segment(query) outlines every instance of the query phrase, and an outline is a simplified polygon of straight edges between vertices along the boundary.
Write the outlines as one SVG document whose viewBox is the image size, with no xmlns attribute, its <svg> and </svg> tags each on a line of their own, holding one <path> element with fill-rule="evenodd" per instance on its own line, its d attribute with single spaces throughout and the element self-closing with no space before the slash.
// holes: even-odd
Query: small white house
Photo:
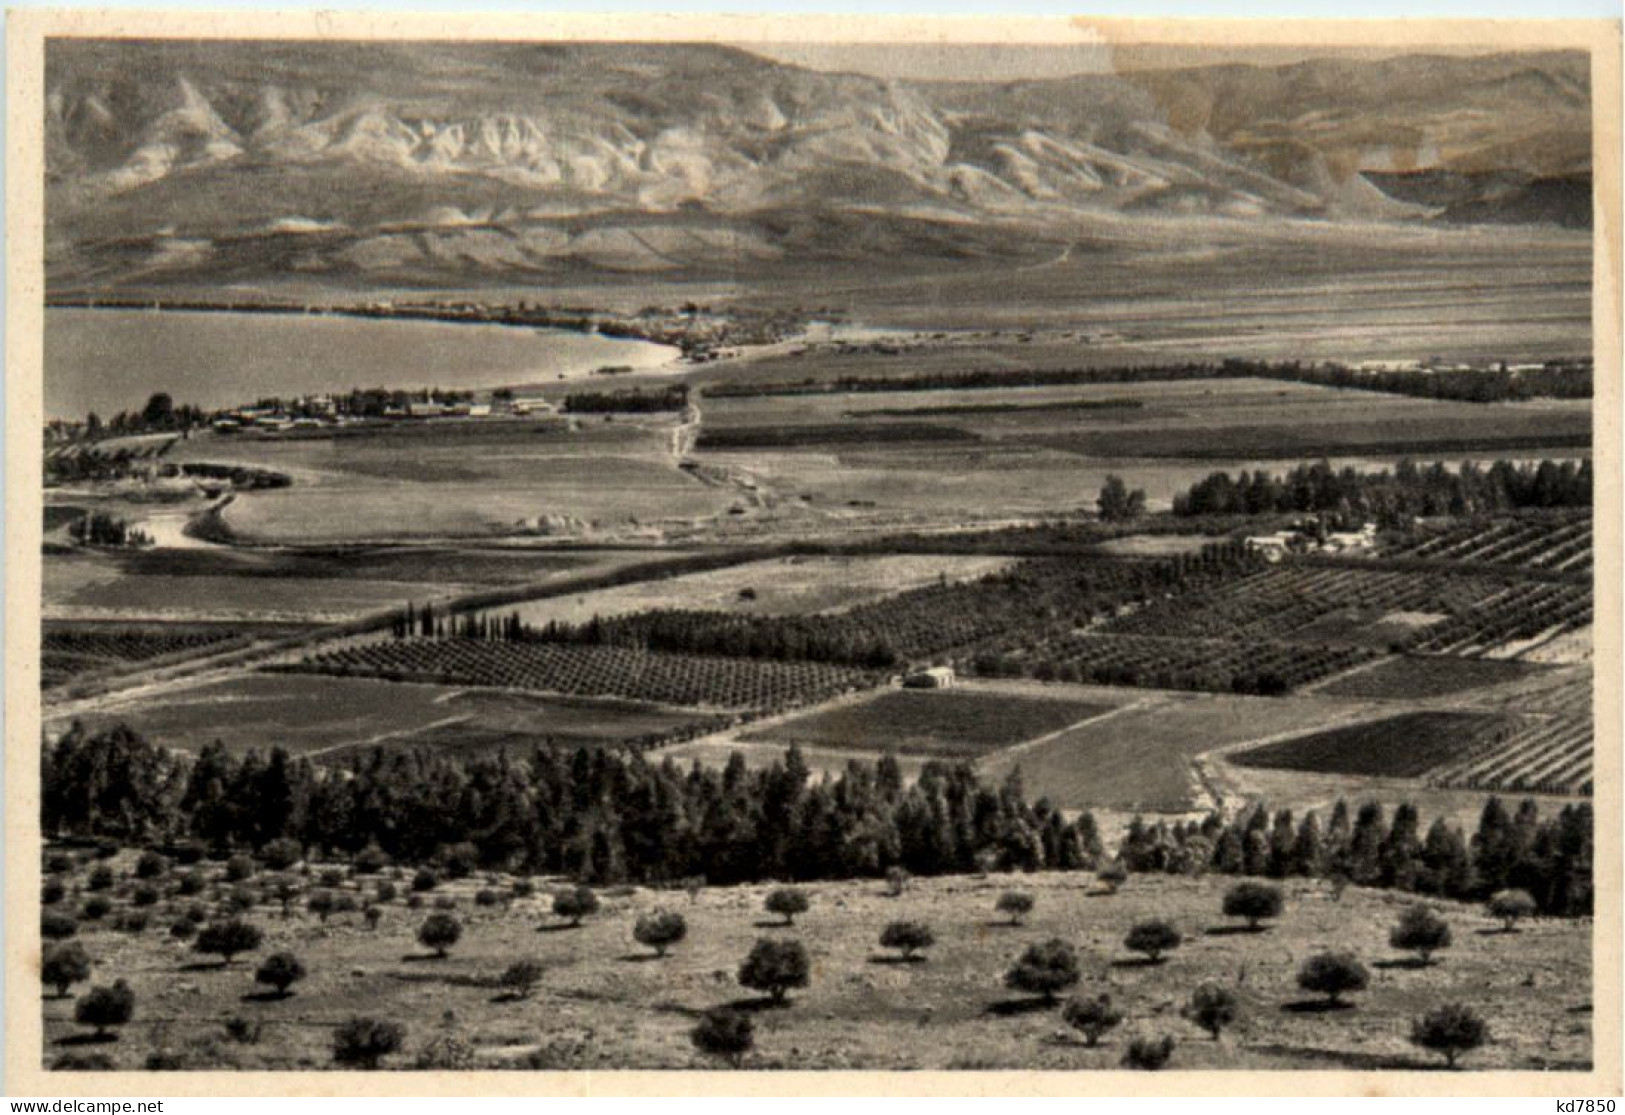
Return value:
<svg viewBox="0 0 1625 1115">
<path fill-rule="evenodd" d="M 916 671 L 905 676 L 903 683 L 904 688 L 925 689 L 945 689 L 953 687 L 955 678 L 954 669 L 944 666 L 938 666 Z"/>
</svg>

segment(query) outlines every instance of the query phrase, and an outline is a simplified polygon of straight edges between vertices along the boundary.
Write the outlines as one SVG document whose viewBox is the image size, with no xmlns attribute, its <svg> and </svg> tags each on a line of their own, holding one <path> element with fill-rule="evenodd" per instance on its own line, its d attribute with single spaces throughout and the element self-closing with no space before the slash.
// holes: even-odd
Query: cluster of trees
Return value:
<svg viewBox="0 0 1625 1115">
<path fill-rule="evenodd" d="M 1132 822 L 1119 850 L 1123 863 L 1130 871 L 1196 874 L 1208 872 L 1279 878 L 1300 876 L 1463 899 L 1481 899 L 1511 890 L 1529 895 L 1540 913 L 1563 916 L 1590 915 L 1593 907 L 1593 812 L 1589 802 L 1565 806 L 1556 817 L 1542 819 L 1535 801 L 1526 798 L 1512 814 L 1497 797 L 1486 802 L 1472 839 L 1440 817 L 1424 833 L 1417 809 L 1408 803 L 1397 806 L 1390 821 L 1380 805 L 1368 802 L 1355 811 L 1339 800 L 1325 826 L 1313 811 L 1295 819 L 1291 811 L 1256 807 L 1228 821 L 1214 814 L 1198 823 Z"/>
<path fill-rule="evenodd" d="M 1318 817 L 1258 807 L 1229 820 L 1215 814 L 1198 823 L 1132 822 L 1114 861 L 1108 861 L 1093 817 L 1085 813 L 1070 822 L 1046 802 L 1027 803 L 1018 772 L 997 788 L 982 784 L 968 765 L 931 763 L 909 787 L 894 759 L 851 763 L 841 777 L 814 782 L 797 748 L 765 769 L 750 771 L 737 753 L 721 771 L 599 750 L 536 750 L 526 761 L 499 755 L 467 758 L 425 751 L 372 752 L 338 768 L 321 768 L 277 750 L 234 757 L 215 744 L 192 760 L 154 746 L 122 726 L 91 735 L 76 725 L 42 757 L 42 822 L 49 836 L 109 837 L 131 843 L 188 842 L 220 850 L 290 846 L 416 863 L 568 874 L 586 882 L 662 882 L 704 876 L 714 883 L 879 876 L 900 868 L 899 878 L 989 869 L 1125 871 L 1319 878 L 1466 899 L 1514 890 L 1528 893 L 1542 914 L 1573 916 L 1592 912 L 1593 816 L 1589 804 L 1566 806 L 1556 818 L 1542 819 L 1532 800 L 1510 813 L 1497 798 L 1487 802 L 1472 840 L 1440 818 L 1424 834 L 1416 808 L 1401 804 L 1389 821 L 1380 805 L 1337 805 L 1324 828 Z M 999 909 L 1018 920 L 1028 910 L 1016 898 Z"/>
<path fill-rule="evenodd" d="M 1104 383 L 1139 383 L 1251 377 L 1430 398 L 1474 402 L 1498 402 L 1542 397 L 1589 398 L 1592 394 L 1592 365 L 1588 362 L 1553 362 L 1538 370 L 1511 372 L 1505 369 L 1368 371 L 1340 365 L 1229 359 L 1222 362 L 1092 368 L 990 369 L 921 373 L 899 376 L 843 376 L 836 379 L 716 384 L 706 386 L 706 395 L 717 397 L 789 396 L 837 393 L 988 389 Z"/>
<path fill-rule="evenodd" d="M 1593 393 L 1591 361 L 1551 362 L 1541 368 L 1510 372 L 1504 362 L 1495 369 L 1403 370 L 1372 371 L 1349 368 L 1338 364 L 1279 366 L 1258 374 L 1332 387 L 1359 389 L 1424 398 L 1484 403 L 1515 401 L 1537 398 L 1591 398 Z M 1226 361 L 1227 366 L 1244 362 Z"/>
<path fill-rule="evenodd" d="M 103 511 L 93 510 L 73 522 L 69 529 L 70 536 L 81 545 L 102 547 L 135 548 L 150 546 L 153 541 L 150 535 L 141 529 L 130 526 L 124 519 Z"/>
<path fill-rule="evenodd" d="M 890 669 L 952 650 L 959 651 L 994 637 L 1076 627 L 1090 616 L 1109 615 L 1125 604 L 1213 583 L 1261 564 L 1261 559 L 1238 544 L 1216 544 L 1199 553 L 1148 561 L 1106 560 L 1091 562 L 1033 559 L 970 583 L 941 581 L 834 615 L 768 616 L 681 609 L 656 609 L 577 624 L 554 622 L 533 628 L 512 618 L 499 621 L 477 618 L 447 628 L 426 612 L 409 612 L 396 633 L 441 634 L 773 660 L 821 662 L 875 669 Z"/>
<path fill-rule="evenodd" d="M 42 757 L 42 823 L 51 836 L 103 836 L 132 843 L 193 842 L 216 849 L 261 848 L 284 839 L 341 856 L 376 849 L 400 862 L 431 863 L 456 853 L 485 868 L 571 875 L 585 882 L 667 881 L 703 875 L 713 882 L 877 876 L 896 865 L 923 876 L 992 867 L 1023 870 L 1088 868 L 1103 850 L 1092 816 L 1069 821 L 1047 804 L 1027 804 L 1018 779 L 996 788 L 980 783 L 969 765 L 930 764 L 910 787 L 893 759 L 851 764 L 842 776 L 815 782 L 797 750 L 765 769 L 750 771 L 736 754 L 723 770 L 650 763 L 638 755 L 583 748 L 572 753 L 540 748 L 523 761 L 500 755 L 466 758 L 426 751 L 371 752 L 342 767 L 320 767 L 277 750 L 234 757 L 214 744 L 192 759 L 157 748 L 123 726 L 92 734 L 76 726 Z"/>
<path fill-rule="evenodd" d="M 1174 498 L 1173 509 L 1176 516 L 1318 512 L 1373 519 L 1387 526 L 1415 516 L 1464 515 L 1527 508 L 1589 508 L 1592 504 L 1592 462 L 1543 460 L 1538 464 L 1499 459 L 1487 468 L 1470 460 L 1453 470 L 1441 461 L 1424 467 L 1406 459 L 1391 470 L 1361 472 L 1352 467 L 1335 469 L 1326 461 L 1299 466 L 1283 476 L 1260 470 L 1232 475 L 1217 471 Z"/>
<path fill-rule="evenodd" d="M 572 392 L 566 396 L 563 409 L 570 413 L 651 413 L 683 410 L 688 404 L 688 386 L 684 382 L 667 386 L 647 389 L 631 388 L 601 392 Z"/>
<path fill-rule="evenodd" d="M 52 426 L 58 435 L 73 440 L 89 440 L 147 433 L 182 432 L 204 424 L 209 417 L 201 408 L 188 404 L 176 404 L 168 393 L 152 394 L 140 411 L 121 411 L 105 422 L 94 410 L 88 413 L 83 424 L 55 422 Z"/>
</svg>

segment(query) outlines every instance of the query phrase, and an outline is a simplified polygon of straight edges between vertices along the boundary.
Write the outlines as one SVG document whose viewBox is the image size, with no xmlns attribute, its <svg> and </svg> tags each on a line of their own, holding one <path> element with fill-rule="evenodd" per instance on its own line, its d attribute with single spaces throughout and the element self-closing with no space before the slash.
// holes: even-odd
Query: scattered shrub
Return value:
<svg viewBox="0 0 1625 1115">
<path fill-rule="evenodd" d="M 496 891 L 490 888 L 482 888 L 475 894 L 475 905 L 481 907 L 494 907 L 500 905 L 503 897 Z"/>
<path fill-rule="evenodd" d="M 598 897 L 588 886 L 570 887 L 555 893 L 553 901 L 553 913 L 566 919 L 574 926 L 579 926 L 584 918 L 596 912 L 600 905 Z"/>
<path fill-rule="evenodd" d="M 406 904 L 408 909 L 413 910 L 421 909 L 425 904 L 421 895 L 415 893 L 409 896 Z"/>
<path fill-rule="evenodd" d="M 72 984 L 88 980 L 92 970 L 91 960 L 83 945 L 78 942 L 70 942 L 49 947 L 45 950 L 42 965 L 42 983 L 55 988 L 58 998 L 66 997 Z"/>
<path fill-rule="evenodd" d="M 335 1029 L 333 1040 L 333 1056 L 335 1062 L 345 1066 L 368 1070 L 377 1069 L 382 1058 L 400 1050 L 405 1038 L 405 1029 L 395 1022 L 357 1016 L 350 1018 Z"/>
<path fill-rule="evenodd" d="M 72 873 L 75 867 L 74 859 L 69 854 L 57 852 L 47 855 L 44 860 L 44 874 L 49 875 L 60 875 Z"/>
<path fill-rule="evenodd" d="M 1225 1027 L 1235 1021 L 1239 1013 L 1239 1001 L 1233 991 L 1219 983 L 1209 981 L 1201 984 L 1194 990 L 1186 1009 L 1186 1017 L 1206 1031 L 1217 1041 Z"/>
<path fill-rule="evenodd" d="M 1063 1009 L 1063 1020 L 1082 1034 L 1087 1047 L 1095 1047 L 1104 1033 L 1120 1024 L 1124 1017 L 1122 1012 L 1114 1006 L 1109 996 L 1103 993 L 1094 998 L 1076 997 L 1070 1000 Z"/>
<path fill-rule="evenodd" d="M 440 911 L 450 911 L 456 909 L 457 905 L 457 901 L 452 895 L 439 895 L 434 898 L 433 904 L 433 908 Z"/>
<path fill-rule="evenodd" d="M 135 906 L 149 906 L 156 905 L 160 899 L 161 895 L 157 887 L 149 884 L 143 884 L 134 888 L 130 901 Z"/>
<path fill-rule="evenodd" d="M 432 950 L 437 958 L 445 958 L 450 948 L 460 940 L 462 933 L 461 923 L 453 916 L 443 913 L 430 914 L 418 931 L 419 942 Z"/>
<path fill-rule="evenodd" d="M 112 908 L 112 903 L 107 897 L 97 894 L 87 899 L 81 910 L 82 917 L 91 921 L 99 920 L 108 914 Z"/>
<path fill-rule="evenodd" d="M 1369 972 L 1353 953 L 1345 951 L 1328 951 L 1311 956 L 1304 961 L 1297 976 L 1298 986 L 1303 990 L 1325 995 L 1332 1005 L 1339 1004 L 1343 994 L 1364 990 L 1369 984 Z"/>
<path fill-rule="evenodd" d="M 238 854 L 229 858 L 225 867 L 225 879 L 229 882 L 242 882 L 252 878 L 256 871 L 256 864 L 249 856 Z"/>
<path fill-rule="evenodd" d="M 61 913 L 45 912 L 41 918 L 41 935 L 46 940 L 63 940 L 76 936 L 78 929 L 78 922 L 73 916 Z"/>
<path fill-rule="evenodd" d="M 176 844 L 171 850 L 174 861 L 182 865 L 189 866 L 197 864 L 203 859 L 205 850 L 201 844 L 189 841 Z"/>
<path fill-rule="evenodd" d="M 134 871 L 136 877 L 140 879 L 154 879 L 159 878 L 166 874 L 169 869 L 169 862 L 163 855 L 151 850 L 146 850 L 141 853 L 137 860 Z"/>
<path fill-rule="evenodd" d="M 333 912 L 336 904 L 336 897 L 331 891 L 322 890 L 311 893 L 306 903 L 307 909 L 318 916 L 320 922 L 325 924 Z"/>
<path fill-rule="evenodd" d="M 896 921 L 887 925 L 882 932 L 879 941 L 881 947 L 898 949 L 905 960 L 912 960 L 917 952 L 930 948 L 935 942 L 934 934 L 927 924 L 917 921 Z"/>
<path fill-rule="evenodd" d="M 354 869 L 357 874 L 367 875 L 376 874 L 383 871 L 391 863 L 388 855 L 380 848 L 375 843 L 365 848 L 355 856 L 353 863 Z"/>
<path fill-rule="evenodd" d="M 1071 945 L 1057 938 L 1029 946 L 1004 977 L 1005 986 L 1013 990 L 1042 996 L 1046 1003 L 1053 1002 L 1058 993 L 1076 984 L 1080 977 L 1078 955 Z"/>
<path fill-rule="evenodd" d="M 996 902 L 995 911 L 1009 917 L 1011 925 L 1020 925 L 1022 921 L 1032 910 L 1035 904 L 1034 896 L 1028 892 L 1008 891 L 1000 895 Z"/>
<path fill-rule="evenodd" d="M 257 1020 L 250 1020 L 240 1016 L 232 1016 L 224 1021 L 223 1028 L 228 1039 L 238 1044 L 253 1045 L 258 1043 L 261 1038 L 263 1023 Z"/>
<path fill-rule="evenodd" d="M 387 880 L 381 880 L 376 884 L 375 895 L 375 900 L 383 904 L 394 900 L 398 893 L 395 884 Z"/>
<path fill-rule="evenodd" d="M 707 1009 L 690 1033 L 691 1042 L 701 1053 L 718 1058 L 736 1067 L 754 1046 L 754 1027 L 751 1018 L 745 1013 L 726 1007 Z"/>
<path fill-rule="evenodd" d="M 742 986 L 768 993 L 775 1004 L 783 1004 L 789 989 L 807 987 L 810 974 L 809 958 L 803 945 L 799 941 L 762 938 L 756 941 L 738 973 L 738 981 Z"/>
<path fill-rule="evenodd" d="M 1255 931 L 1259 929 L 1261 921 L 1279 917 L 1283 908 L 1283 896 L 1279 887 L 1256 882 L 1241 882 L 1230 888 L 1224 896 L 1222 909 L 1225 916 L 1245 918 L 1248 928 Z"/>
<path fill-rule="evenodd" d="M 1145 1037 L 1137 1037 L 1130 1041 L 1122 1058 L 1122 1065 L 1127 1068 L 1150 1071 L 1160 1070 L 1168 1064 L 1175 1047 L 1174 1039 L 1168 1035 L 1163 1035 L 1157 1038 Z"/>
<path fill-rule="evenodd" d="M 183 917 L 173 922 L 170 928 L 170 936 L 178 940 L 185 941 L 194 937 L 197 931 L 195 923 Z"/>
<path fill-rule="evenodd" d="M 269 842 L 260 850 L 260 860 L 271 871 L 284 871 L 303 861 L 303 850 L 297 841 L 290 838 L 281 838 Z"/>
<path fill-rule="evenodd" d="M 202 893 L 206 884 L 201 872 L 193 871 L 180 876 L 176 882 L 176 893 L 182 896 L 194 896 Z"/>
<path fill-rule="evenodd" d="M 284 951 L 271 954 L 264 959 L 256 970 L 254 977 L 256 982 L 270 986 L 276 991 L 279 997 L 288 997 L 291 986 L 306 976 L 306 969 L 297 956 L 290 952 Z"/>
<path fill-rule="evenodd" d="M 1436 1007 L 1414 1021 L 1409 1040 L 1419 1047 L 1441 1054 L 1446 1059 L 1447 1067 L 1454 1068 L 1459 1057 L 1485 1044 L 1489 1037 L 1488 1027 L 1482 1018 L 1470 1008 L 1462 1004 L 1452 1003 Z"/>
<path fill-rule="evenodd" d="M 86 886 L 89 891 L 100 892 L 111 889 L 115 882 L 115 875 L 111 867 L 102 863 L 92 870 L 87 879 Z"/>
<path fill-rule="evenodd" d="M 412 891 L 421 893 L 433 890 L 439 885 L 439 877 L 436 872 L 427 868 L 420 868 L 414 875 L 412 881 Z"/>
<path fill-rule="evenodd" d="M 110 986 L 95 986 L 75 1002 L 74 1019 L 80 1024 L 94 1027 L 95 1037 L 100 1040 L 111 1038 L 110 1029 L 127 1024 L 134 1016 L 135 994 L 125 981 L 120 979 Z"/>
<path fill-rule="evenodd" d="M 894 897 L 900 896 L 906 892 L 912 877 L 909 872 L 898 866 L 892 866 L 886 873 L 888 893 Z"/>
<path fill-rule="evenodd" d="M 671 910 L 657 909 L 639 918 L 634 926 L 634 937 L 638 942 L 654 949 L 659 957 L 664 957 L 668 948 L 684 939 L 687 932 L 686 920 L 681 914 Z"/>
<path fill-rule="evenodd" d="M 1420 904 L 1407 907 L 1390 933 L 1389 942 L 1395 949 L 1418 952 L 1422 965 L 1430 964 L 1432 955 L 1437 950 L 1449 947 L 1452 941 L 1451 930 L 1447 922 L 1429 907 Z"/>
<path fill-rule="evenodd" d="M 66 895 L 66 888 L 61 881 L 54 879 L 48 879 L 42 884 L 41 893 L 41 902 L 43 906 L 54 905 L 62 900 Z"/>
<path fill-rule="evenodd" d="M 500 985 L 515 997 L 521 999 L 528 998 L 540 982 L 544 974 L 543 966 L 539 962 L 531 960 L 521 960 L 513 963 L 504 971 L 498 981 Z"/>
<path fill-rule="evenodd" d="M 477 1062 L 477 1050 L 472 1043 L 458 1035 L 450 1033 L 441 1033 L 429 1040 L 417 1053 L 412 1066 L 418 1070 L 467 1071 L 474 1068 Z"/>
<path fill-rule="evenodd" d="M 336 889 L 342 887 L 345 881 L 345 873 L 339 868 L 325 868 L 319 874 L 318 879 L 321 886 L 331 889 Z"/>
<path fill-rule="evenodd" d="M 1162 919 L 1153 919 L 1136 923 L 1125 937 L 1124 944 L 1128 950 L 1145 954 L 1151 963 L 1160 963 L 1164 953 L 1178 948 L 1183 938 L 1178 929 L 1170 922 Z"/>
<path fill-rule="evenodd" d="M 1099 866 L 1096 872 L 1097 879 L 1109 894 L 1114 894 L 1127 881 L 1128 871 L 1126 867 L 1121 861 L 1113 860 Z"/>
<path fill-rule="evenodd" d="M 113 1071 L 116 1067 L 111 1057 L 101 1052 L 83 1053 L 75 1051 L 60 1055 L 52 1063 L 52 1071 L 91 1071 L 100 1072 Z"/>
<path fill-rule="evenodd" d="M 145 931 L 150 926 L 150 916 L 146 912 L 131 910 L 125 910 L 115 917 L 112 928 L 122 932 L 138 934 Z"/>
<path fill-rule="evenodd" d="M 810 903 L 806 893 L 796 888 L 778 888 L 768 894 L 764 902 L 764 909 L 783 918 L 785 925 L 793 925 L 795 915 L 804 913 L 809 909 Z"/>
<path fill-rule="evenodd" d="M 474 872 L 478 865 L 478 850 L 472 843 L 464 842 L 442 848 L 438 858 L 446 877 L 455 880 L 466 878 Z"/>
<path fill-rule="evenodd" d="M 193 904 L 187 908 L 184 914 L 185 918 L 195 924 L 200 925 L 207 920 L 207 913 L 204 907 L 199 904 Z"/>
<path fill-rule="evenodd" d="M 535 884 L 530 878 L 521 878 L 513 881 L 510 891 L 511 898 L 515 900 L 527 899 L 535 895 Z"/>
<path fill-rule="evenodd" d="M 1491 897 L 1486 906 L 1487 912 L 1492 916 L 1502 921 L 1503 932 L 1514 933 L 1516 922 L 1523 918 L 1531 916 L 1536 912 L 1537 906 L 1534 899 L 1527 891 L 1514 889 L 1499 891 Z"/>
<path fill-rule="evenodd" d="M 382 910 L 376 906 L 369 905 L 364 909 L 363 914 L 366 924 L 369 929 L 376 929 L 382 917 Z"/>
<path fill-rule="evenodd" d="M 236 955 L 259 948 L 263 940 L 263 931 L 250 923 L 236 918 L 210 924 L 199 932 L 193 946 L 195 951 L 207 955 L 221 955 L 224 965 L 230 965 Z"/>
</svg>

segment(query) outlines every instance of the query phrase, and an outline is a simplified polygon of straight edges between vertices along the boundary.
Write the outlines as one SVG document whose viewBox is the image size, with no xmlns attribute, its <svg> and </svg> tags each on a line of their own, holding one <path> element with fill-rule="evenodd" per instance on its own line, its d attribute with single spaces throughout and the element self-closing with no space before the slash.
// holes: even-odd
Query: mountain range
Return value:
<svg viewBox="0 0 1625 1115">
<path fill-rule="evenodd" d="M 101 290 L 134 284 L 262 278 L 274 274 L 412 284 L 577 272 L 701 274 L 900 254 L 960 259 L 1009 250 L 1010 240 L 1064 245 L 1101 228 L 1132 238 L 1134 228 L 1173 221 L 1504 222 L 1590 227 L 1590 82 L 1585 55 L 1560 53 L 1313 60 L 1275 67 L 1240 64 L 998 83 L 905 82 L 799 68 L 722 45 L 349 43 L 53 40 L 46 56 L 47 275 L 52 290 Z"/>
</svg>

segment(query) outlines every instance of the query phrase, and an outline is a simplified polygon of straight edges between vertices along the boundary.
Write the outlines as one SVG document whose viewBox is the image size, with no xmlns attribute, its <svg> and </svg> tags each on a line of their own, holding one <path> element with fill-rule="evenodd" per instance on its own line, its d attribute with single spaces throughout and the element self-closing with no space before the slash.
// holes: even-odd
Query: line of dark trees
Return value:
<svg viewBox="0 0 1625 1115">
<path fill-rule="evenodd" d="M 535 628 L 513 617 L 463 616 L 448 623 L 428 609 L 411 611 L 394 625 L 397 636 L 408 634 L 608 646 L 664 652 L 841 664 L 886 670 L 1003 634 L 1078 625 L 1092 615 L 1109 615 L 1128 603 L 1221 580 L 1262 563 L 1239 544 L 1214 544 L 1200 553 L 1150 560 L 1102 559 L 1090 562 L 1035 558 L 972 582 L 938 582 L 833 615 L 770 616 L 683 609 L 657 609 L 574 624 L 555 621 Z"/>
<path fill-rule="evenodd" d="M 980 783 L 969 765 L 932 764 L 908 787 L 895 760 L 852 764 L 838 777 L 815 781 L 796 750 L 765 769 L 749 770 L 738 754 L 721 770 L 649 762 L 635 753 L 589 748 L 568 751 L 539 748 L 520 760 L 504 754 L 465 758 L 438 752 L 373 750 L 343 766 L 319 766 L 278 749 L 233 757 L 216 743 L 192 759 L 157 747 L 121 725 L 92 735 L 76 725 L 43 757 L 42 830 L 50 837 L 104 838 L 139 844 L 195 842 L 218 851 L 261 848 L 275 839 L 290 839 L 326 855 L 353 855 L 373 846 L 399 862 L 423 863 L 470 850 L 481 868 L 567 874 L 589 883 L 670 881 L 700 875 L 715 883 L 876 876 L 897 865 L 920 875 L 970 871 L 990 865 L 1019 870 L 1089 868 L 1103 855 L 1099 835 L 1089 815 L 1068 822 L 1057 809 L 1023 800 L 1018 781 L 995 788 Z"/>
<path fill-rule="evenodd" d="M 1589 399 L 1592 395 L 1592 366 L 1589 361 L 1551 362 L 1539 369 L 1513 372 L 1504 369 L 1367 371 L 1339 365 L 1228 359 L 1220 363 L 1189 362 L 1176 364 L 1087 368 L 985 369 L 918 373 L 894 376 L 845 376 L 834 379 L 710 384 L 704 389 L 708 396 L 719 398 L 848 393 L 986 389 L 1114 383 L 1139 383 L 1251 377 L 1467 402 L 1502 402 L 1544 397 Z"/>
<path fill-rule="evenodd" d="M 1593 810 L 1589 803 L 1568 804 L 1554 817 L 1542 819 L 1535 801 L 1526 798 L 1513 814 L 1493 796 L 1484 804 L 1476 832 L 1469 842 L 1462 830 L 1439 818 L 1423 833 L 1417 808 L 1408 803 L 1397 805 L 1389 822 L 1381 805 L 1369 801 L 1354 811 L 1340 799 L 1324 826 L 1312 810 L 1296 820 L 1292 811 L 1256 806 L 1227 821 L 1215 814 L 1199 822 L 1147 823 L 1135 817 L 1121 845 L 1120 857 L 1129 871 L 1327 878 L 1339 883 L 1391 888 L 1458 899 L 1480 899 L 1509 888 L 1528 891 L 1542 913 L 1564 916 L 1590 915 L 1593 908 Z"/>
<path fill-rule="evenodd" d="M 1405 459 L 1392 470 L 1362 471 L 1349 467 L 1335 469 L 1326 461 L 1298 466 L 1284 475 L 1259 470 L 1234 474 L 1216 471 L 1173 499 L 1175 516 L 1320 512 L 1371 518 L 1388 526 L 1414 516 L 1465 515 L 1526 508 L 1588 508 L 1592 506 L 1593 471 L 1590 460 L 1544 460 L 1536 464 L 1500 459 L 1487 467 L 1469 460 L 1453 470 L 1441 461 L 1425 466 Z"/>
<path fill-rule="evenodd" d="M 74 522 L 70 529 L 71 536 L 82 545 L 106 547 L 145 547 L 153 544 L 151 536 L 138 528 L 132 528 L 123 518 L 101 511 L 92 511 Z"/>
<path fill-rule="evenodd" d="M 928 763 L 910 786 L 893 758 L 849 763 L 842 775 L 814 781 L 797 748 L 765 769 L 750 770 L 737 753 L 721 771 L 605 749 L 535 749 L 519 760 L 502 753 L 467 758 L 428 750 L 370 751 L 341 766 L 319 766 L 278 749 L 233 756 L 217 743 L 193 758 L 156 747 L 122 725 L 92 735 L 76 724 L 42 757 L 42 827 L 47 836 L 151 845 L 191 843 L 222 854 L 290 839 L 319 856 L 353 856 L 371 848 L 403 864 L 427 864 L 455 857 L 485 869 L 567 874 L 588 883 L 661 882 L 703 876 L 713 883 L 879 876 L 898 866 L 919 876 L 991 870 L 1088 870 L 1110 866 L 1096 822 L 1087 812 L 1070 821 L 1046 801 L 1028 804 L 1019 770 L 997 787 L 983 784 L 968 764 Z M 1510 888 L 1526 889 L 1548 915 L 1586 915 L 1592 911 L 1593 814 L 1589 804 L 1570 805 L 1546 820 L 1530 800 L 1510 814 L 1498 799 L 1490 799 L 1471 840 L 1441 818 L 1423 833 L 1416 808 L 1401 803 L 1389 823 L 1381 806 L 1337 804 L 1323 829 L 1317 816 L 1255 808 L 1231 819 L 1149 824 L 1136 817 L 1118 848 L 1117 863 L 1132 872 L 1312 877 L 1468 899 Z"/>
<path fill-rule="evenodd" d="M 610 391 L 571 392 L 564 400 L 564 410 L 569 413 L 651 413 L 683 410 L 688 404 L 688 385 L 681 383 L 664 387 L 647 389 L 633 388 Z"/>
</svg>

